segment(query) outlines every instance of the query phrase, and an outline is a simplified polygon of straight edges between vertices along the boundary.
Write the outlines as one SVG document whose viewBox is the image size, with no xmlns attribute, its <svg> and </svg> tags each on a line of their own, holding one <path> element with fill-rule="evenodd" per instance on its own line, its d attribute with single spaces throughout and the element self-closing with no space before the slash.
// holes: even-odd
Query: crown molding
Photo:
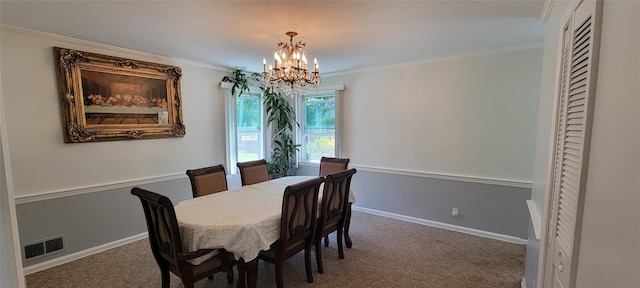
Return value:
<svg viewBox="0 0 640 288">
<path fill-rule="evenodd" d="M 551 11 L 553 7 L 556 0 L 545 0 L 544 3 L 541 13 L 538 18 L 542 23 L 546 23 L 547 22 L 549 17 L 550 17 Z"/>
<path fill-rule="evenodd" d="M 35 30 L 4 24 L 0 24 L 0 28 L 4 31 L 12 32 L 32 36 L 39 37 L 68 42 L 72 44 L 85 46 L 98 49 L 104 49 L 135 56 L 154 60 L 155 61 L 167 63 L 173 63 L 177 62 L 199 67 L 225 72 L 229 72 L 233 70 L 225 67 L 220 67 L 207 64 L 190 60 L 169 57 L 136 50 L 115 46 L 100 43 L 51 33 Z"/>
</svg>

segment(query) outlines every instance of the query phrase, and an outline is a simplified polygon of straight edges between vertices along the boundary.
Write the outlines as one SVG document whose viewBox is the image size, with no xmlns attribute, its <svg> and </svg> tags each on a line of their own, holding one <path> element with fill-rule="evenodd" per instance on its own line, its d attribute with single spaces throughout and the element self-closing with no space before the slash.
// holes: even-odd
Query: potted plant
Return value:
<svg viewBox="0 0 640 288">
<path fill-rule="evenodd" d="M 288 101 L 284 98 L 280 92 L 276 92 L 273 88 L 267 88 L 264 92 L 264 97 L 263 101 L 267 115 L 267 121 L 273 128 L 275 133 L 272 138 L 273 145 L 271 159 L 281 166 L 281 176 L 291 175 L 295 175 L 295 155 L 299 150 L 300 144 L 296 144 L 293 140 L 294 124 L 299 125 L 295 119 L 295 111 Z"/>
<path fill-rule="evenodd" d="M 299 150 L 300 144 L 296 144 L 293 139 L 294 125 L 298 125 L 295 116 L 295 110 L 282 95 L 271 87 L 260 87 L 263 92 L 263 102 L 267 115 L 267 121 L 273 130 L 271 160 L 274 172 L 282 176 L 291 175 L 295 175 L 295 155 Z M 252 73 L 248 76 L 240 70 L 235 70 L 232 75 L 223 77 L 222 81 L 233 83 L 231 90 L 232 95 L 241 96 L 243 92 L 249 91 L 250 82 L 259 82 L 260 77 L 260 73 Z"/>
<path fill-rule="evenodd" d="M 271 161 L 267 161 L 267 168 L 270 180 L 273 179 L 280 178 L 281 176 L 282 167 L 276 162 Z"/>
</svg>

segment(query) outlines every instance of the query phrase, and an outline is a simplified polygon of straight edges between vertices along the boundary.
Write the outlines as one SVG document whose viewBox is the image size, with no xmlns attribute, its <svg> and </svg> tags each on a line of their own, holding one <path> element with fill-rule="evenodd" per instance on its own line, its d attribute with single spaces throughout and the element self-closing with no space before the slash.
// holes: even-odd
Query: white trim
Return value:
<svg viewBox="0 0 640 288">
<path fill-rule="evenodd" d="M 323 86 L 318 87 L 318 92 L 310 92 L 307 94 L 305 95 L 312 95 L 322 93 L 324 92 L 341 91 L 345 90 L 345 85 L 343 84 L 339 84 L 341 85 Z"/>
<path fill-rule="evenodd" d="M 545 23 L 547 22 L 549 18 L 553 7 L 555 2 L 555 0 L 545 0 L 543 6 L 541 13 L 538 18 L 541 22 Z"/>
<path fill-rule="evenodd" d="M 225 89 L 229 89 L 233 87 L 233 84 L 230 82 L 220 82 L 220 88 Z"/>
<path fill-rule="evenodd" d="M 233 71 L 228 68 L 221 67 L 186 59 L 172 58 L 140 51 L 114 46 L 91 41 L 74 38 L 51 33 L 28 29 L 5 24 L 0 24 L 0 29 L 12 32 L 39 37 L 68 42 L 72 44 L 87 46 L 99 49 L 106 49 L 123 53 L 130 54 L 135 56 L 149 58 L 163 62 L 172 62 L 170 63 L 178 62 L 223 72 L 228 72 Z"/>
<path fill-rule="evenodd" d="M 319 162 L 313 162 L 305 161 L 301 161 L 300 163 L 299 161 L 299 166 L 315 167 L 319 167 Z"/>
<path fill-rule="evenodd" d="M 483 177 L 460 175 L 441 173 L 396 169 L 377 167 L 358 165 L 350 165 L 350 166 L 360 170 L 372 172 L 419 177 L 437 179 L 456 181 L 484 184 L 531 189 L 533 185 L 531 181 L 518 180 L 502 179 Z"/>
<path fill-rule="evenodd" d="M 16 283 L 19 288 L 26 287 L 25 279 L 22 277 L 23 273 L 21 248 L 17 221 L 15 195 L 11 166 L 8 135 L 6 125 L 4 100 L 2 91 L 0 91 L 0 150 L 0 157 L 3 162 L 4 168 L 4 175 L 0 175 L 0 177 L 5 183 L 7 202 L 5 206 L 8 210 L 10 230 L 10 240 L 14 249 L 13 254 L 13 259 L 15 263 Z M 3 211 L 1 217 L 6 217 L 6 213 Z M 4 223 L 1 229 L 4 230 Z M 0 78 L 0 87 L 1 85 L 1 76 Z M 6 253 L 10 255 L 12 253 Z"/>
<path fill-rule="evenodd" d="M 425 178 L 438 179 L 483 184 L 530 189 L 532 188 L 532 182 L 528 181 L 518 180 L 501 179 L 481 177 L 439 173 L 428 172 L 386 168 L 356 165 L 349 165 L 360 170 L 372 172 L 389 174 L 420 177 Z M 319 167 L 319 163 L 306 161 L 299 163 L 299 166 L 312 167 Z"/>
<path fill-rule="evenodd" d="M 23 271 L 25 276 L 31 274 L 38 272 L 82 258 L 114 248 L 136 241 L 143 239 L 148 237 L 148 232 L 142 233 L 101 245 L 84 250 L 69 254 L 40 263 L 25 267 Z"/>
<path fill-rule="evenodd" d="M 521 288 L 527 288 L 526 281 L 524 277 L 523 277 L 521 281 Z"/>
<path fill-rule="evenodd" d="M 536 240 L 540 240 L 541 238 L 541 234 L 542 224 L 540 216 L 540 214 L 537 209 L 534 201 L 532 200 L 526 200 L 526 203 L 528 207 L 530 214 Z"/>
<path fill-rule="evenodd" d="M 573 1 L 568 9 L 562 12 L 561 20 L 557 27 L 558 38 L 556 54 L 554 82 L 554 89 L 551 126 L 548 145 L 547 166 L 547 175 L 545 179 L 545 191 L 543 207 L 541 233 L 541 243 L 539 243 L 538 268 L 537 280 L 538 286 L 545 284 L 545 275 L 552 265 L 553 259 L 547 259 L 548 250 L 551 239 L 549 239 L 550 231 L 551 211 L 553 199 L 553 179 L 555 155 L 556 154 L 555 147 L 557 129 L 558 111 L 561 84 L 560 82 L 562 71 L 562 58 L 564 47 L 564 28 L 577 6 L 582 0 L 570 0 Z"/>
<path fill-rule="evenodd" d="M 91 193 L 100 192 L 107 190 L 132 187 L 133 186 L 149 184 L 159 182 L 179 179 L 187 177 L 185 173 L 176 173 L 167 175 L 136 179 L 91 186 L 44 192 L 25 195 L 20 195 L 16 196 L 16 204 L 23 204 L 33 202 L 48 200 Z"/>
<path fill-rule="evenodd" d="M 435 221 L 388 212 L 356 206 L 355 205 L 351 207 L 353 210 L 366 213 L 385 217 L 423 225 L 432 227 L 439 228 L 471 235 L 492 239 L 515 244 L 526 245 L 528 240 L 520 238 L 476 229 L 444 223 Z"/>
</svg>

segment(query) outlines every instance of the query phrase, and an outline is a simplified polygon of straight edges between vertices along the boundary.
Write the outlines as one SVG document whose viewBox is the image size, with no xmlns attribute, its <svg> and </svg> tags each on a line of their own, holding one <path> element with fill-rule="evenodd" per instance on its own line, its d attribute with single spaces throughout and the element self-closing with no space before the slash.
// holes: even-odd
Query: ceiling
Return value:
<svg viewBox="0 0 640 288">
<path fill-rule="evenodd" d="M 321 73 L 337 73 L 460 55 L 488 52 L 543 44 L 543 24 L 538 20 L 545 0 L 513 0 L 491 1 L 482 0 L 416 1 L 148 1 L 25 1 L 1 0 L 0 5 L 0 23 L 35 30 L 196 62 L 211 66 L 261 72 L 263 56 L 271 61 L 278 41 L 287 41 L 286 31 L 296 31 L 299 35 L 293 39 L 306 42 L 308 56 L 318 58 Z"/>
</svg>

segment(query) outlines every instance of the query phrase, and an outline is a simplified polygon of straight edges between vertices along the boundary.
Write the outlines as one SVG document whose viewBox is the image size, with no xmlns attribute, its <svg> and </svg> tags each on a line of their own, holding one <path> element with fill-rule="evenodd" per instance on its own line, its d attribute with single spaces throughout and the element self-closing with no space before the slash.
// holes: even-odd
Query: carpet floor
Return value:
<svg viewBox="0 0 640 288">
<path fill-rule="evenodd" d="M 345 248 L 345 259 L 339 260 L 334 232 L 330 237 L 330 247 L 323 248 L 324 274 L 318 274 L 314 254 L 312 251 L 314 283 L 306 283 L 303 253 L 299 253 L 287 261 L 284 268 L 284 286 L 289 287 L 394 287 L 519 288 L 524 272 L 525 246 L 450 231 L 354 211 L 350 233 L 354 244 L 351 249 Z M 27 288 L 63 287 L 161 287 L 160 273 L 150 250 L 147 238 L 26 276 Z M 275 270 L 272 264 L 259 261 L 258 287 L 275 287 Z M 233 285 L 226 284 L 226 274 L 218 272 L 213 279 L 204 279 L 197 282 L 195 287 L 236 287 L 237 269 Z M 183 287 L 178 277 L 171 273 L 171 287 Z"/>
</svg>

